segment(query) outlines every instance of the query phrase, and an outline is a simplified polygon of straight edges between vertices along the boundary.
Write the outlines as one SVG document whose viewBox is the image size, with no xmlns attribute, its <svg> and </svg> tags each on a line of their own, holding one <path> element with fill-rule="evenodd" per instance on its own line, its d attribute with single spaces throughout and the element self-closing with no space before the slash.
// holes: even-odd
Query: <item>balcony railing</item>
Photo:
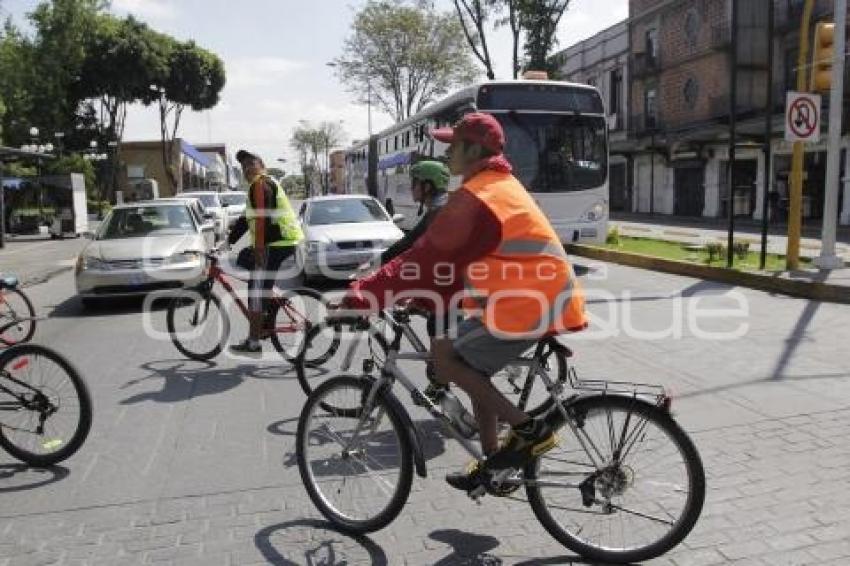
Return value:
<svg viewBox="0 0 850 566">
<path fill-rule="evenodd" d="M 653 56 L 647 53 L 636 53 L 631 58 L 631 73 L 634 78 L 641 78 L 655 74 L 659 72 L 661 67 L 659 57 L 657 56 Z"/>
</svg>

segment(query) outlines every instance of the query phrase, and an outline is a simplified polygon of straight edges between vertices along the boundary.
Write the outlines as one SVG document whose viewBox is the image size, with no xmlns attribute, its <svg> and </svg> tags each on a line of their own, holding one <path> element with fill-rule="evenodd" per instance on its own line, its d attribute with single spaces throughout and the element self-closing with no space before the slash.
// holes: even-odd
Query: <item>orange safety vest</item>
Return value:
<svg viewBox="0 0 850 566">
<path fill-rule="evenodd" d="M 501 226 L 501 240 L 497 249 L 467 267 L 465 275 L 466 295 L 462 304 L 468 314 L 479 317 L 490 332 L 507 338 L 538 337 L 546 333 L 581 330 L 587 326 L 584 305 L 584 296 L 560 240 L 544 214 L 518 180 L 508 173 L 486 170 L 466 181 L 463 186 L 485 204 L 497 218 Z"/>
</svg>

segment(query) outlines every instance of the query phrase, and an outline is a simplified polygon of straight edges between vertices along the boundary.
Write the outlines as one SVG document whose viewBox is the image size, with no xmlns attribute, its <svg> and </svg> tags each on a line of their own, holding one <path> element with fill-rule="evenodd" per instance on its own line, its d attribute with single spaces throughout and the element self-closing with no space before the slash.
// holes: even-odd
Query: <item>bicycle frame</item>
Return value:
<svg viewBox="0 0 850 566">
<path fill-rule="evenodd" d="M 479 461 L 485 459 L 481 449 L 471 440 L 462 435 L 449 417 L 422 392 L 408 375 L 399 367 L 397 362 L 404 361 L 428 362 L 432 360 L 430 353 L 421 351 L 406 353 L 399 352 L 402 336 L 410 337 L 412 330 L 406 321 L 399 322 L 390 314 L 385 318 L 393 328 L 394 335 L 379 377 L 372 384 L 364 404 L 365 409 L 362 413 L 354 433 L 343 448 L 343 452 L 349 451 L 367 425 L 377 397 L 383 390 L 389 392 L 396 381 L 437 420 L 445 425 L 451 436 L 455 438 L 468 454 Z M 564 387 L 552 381 L 546 372 L 538 369 L 537 375 L 542 379 L 555 406 L 596 469 L 601 469 L 607 465 L 601 452 L 587 435 L 578 427 L 562 404 Z M 530 485 L 571 488 L 581 488 L 582 483 L 552 481 L 530 480 L 515 477 L 516 471 L 506 470 L 504 476 L 495 480 L 504 485 Z M 538 364 L 544 344 L 541 340 L 535 351 L 535 355 L 527 364 Z M 346 357 L 349 364 L 354 347 Z M 378 415 L 374 420 L 376 424 L 382 415 Z M 473 492 L 473 497 L 483 495 L 483 491 L 477 495 Z M 414 333 L 415 342 L 421 343 Z"/>
<path fill-rule="evenodd" d="M 246 318 L 250 318 L 250 311 L 247 304 L 242 300 L 239 294 L 230 283 L 227 278 L 230 278 L 244 282 L 248 282 L 248 279 L 243 279 L 224 271 L 218 264 L 218 259 L 210 256 L 210 265 L 208 269 L 208 283 L 210 287 L 216 282 L 220 284 L 233 300 L 238 307 L 240 311 Z M 302 324 L 306 321 L 306 317 L 291 307 L 290 301 L 282 297 L 274 295 L 274 287 L 272 293 L 272 298 L 290 318 L 290 320 L 299 322 L 285 325 L 277 326 L 272 329 L 276 332 L 295 332 L 298 328 L 298 324 Z"/>
</svg>

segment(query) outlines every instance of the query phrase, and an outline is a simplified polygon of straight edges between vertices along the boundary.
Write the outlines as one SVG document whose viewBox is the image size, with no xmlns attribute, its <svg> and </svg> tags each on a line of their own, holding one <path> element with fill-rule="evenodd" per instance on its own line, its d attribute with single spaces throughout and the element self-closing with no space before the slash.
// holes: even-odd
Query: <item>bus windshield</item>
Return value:
<svg viewBox="0 0 850 566">
<path fill-rule="evenodd" d="M 527 113 L 511 111 L 493 113 L 505 130 L 506 142 L 505 154 L 514 168 L 514 174 L 530 192 L 543 193 L 574 192 L 600 187 L 606 182 L 608 169 L 606 124 L 603 117 L 552 113 Z"/>
</svg>

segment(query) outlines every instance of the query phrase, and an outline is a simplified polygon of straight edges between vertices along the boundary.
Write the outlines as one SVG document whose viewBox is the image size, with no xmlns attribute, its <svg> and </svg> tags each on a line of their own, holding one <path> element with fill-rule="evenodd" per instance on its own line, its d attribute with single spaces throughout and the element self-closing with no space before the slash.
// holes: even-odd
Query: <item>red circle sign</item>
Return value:
<svg viewBox="0 0 850 566">
<path fill-rule="evenodd" d="M 792 103 L 789 108 L 787 119 L 788 124 L 793 134 L 800 138 L 809 138 L 814 134 L 818 126 L 819 116 L 819 109 L 812 99 L 808 97 L 801 96 Z"/>
</svg>

